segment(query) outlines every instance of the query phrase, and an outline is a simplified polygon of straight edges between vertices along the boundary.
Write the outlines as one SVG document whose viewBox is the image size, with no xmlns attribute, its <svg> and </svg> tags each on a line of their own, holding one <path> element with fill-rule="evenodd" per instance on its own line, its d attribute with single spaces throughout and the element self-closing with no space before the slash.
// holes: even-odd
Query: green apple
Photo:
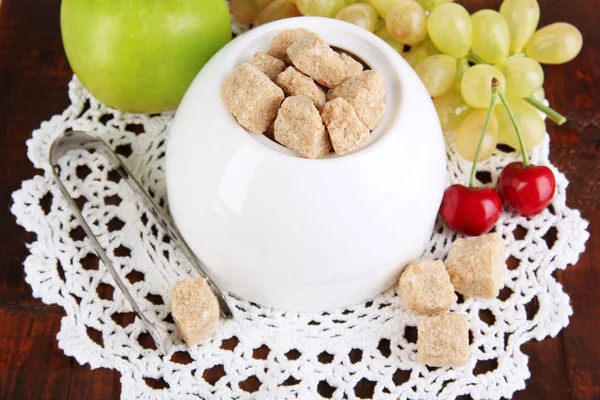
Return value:
<svg viewBox="0 0 600 400">
<path fill-rule="evenodd" d="M 122 111 L 138 113 L 156 113 L 176 108 L 193 79 L 208 60 L 231 39 L 231 23 L 226 0 L 63 0 L 61 8 L 61 28 L 64 47 L 71 67 L 82 83 L 95 97 L 108 106 Z"/>
</svg>

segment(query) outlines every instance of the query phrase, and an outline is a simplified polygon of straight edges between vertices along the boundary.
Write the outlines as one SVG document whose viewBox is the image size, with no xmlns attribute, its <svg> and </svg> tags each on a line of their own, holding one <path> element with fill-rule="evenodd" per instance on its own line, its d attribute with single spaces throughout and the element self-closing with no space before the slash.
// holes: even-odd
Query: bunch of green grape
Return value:
<svg viewBox="0 0 600 400">
<path fill-rule="evenodd" d="M 238 22 L 255 26 L 279 19 L 304 15 L 328 17 L 347 21 L 374 33 L 399 52 L 415 70 L 433 99 L 444 132 L 455 131 L 457 151 L 468 160 L 473 159 L 491 97 L 491 78 L 498 78 L 524 136 L 525 147 L 530 150 L 542 142 L 546 129 L 540 110 L 559 123 L 564 122 L 564 117 L 544 105 L 544 73 L 540 64 L 559 64 L 568 62 L 577 56 L 582 46 L 582 34 L 571 24 L 558 22 L 537 30 L 540 14 L 538 0 L 504 0 L 499 11 L 484 9 L 471 15 L 464 7 L 450 0 L 229 0 L 233 18 Z M 490 156 L 498 143 L 504 143 L 518 150 L 518 140 L 509 116 L 503 106 L 498 106 L 487 129 L 480 154 L 481 161 Z"/>
</svg>

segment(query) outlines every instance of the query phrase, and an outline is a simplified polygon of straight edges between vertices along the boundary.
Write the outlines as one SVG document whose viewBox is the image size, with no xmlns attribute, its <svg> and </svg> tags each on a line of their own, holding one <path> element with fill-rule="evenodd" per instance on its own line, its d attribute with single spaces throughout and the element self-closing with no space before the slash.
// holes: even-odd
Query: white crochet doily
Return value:
<svg viewBox="0 0 600 400">
<path fill-rule="evenodd" d="M 504 288 L 497 300 L 461 299 L 455 310 L 468 313 L 470 324 L 471 360 L 465 368 L 428 368 L 416 362 L 416 318 L 405 310 L 393 289 L 364 304 L 327 313 L 307 314 L 269 309 L 229 296 L 237 318 L 221 325 L 212 338 L 189 350 L 177 335 L 167 306 L 169 286 L 194 273 L 182 255 L 178 253 L 124 182 L 119 180 L 99 155 L 76 150 L 62 159 L 62 178 L 111 257 L 144 311 L 167 331 L 168 355 L 160 354 L 102 264 L 94 263 L 94 250 L 55 185 L 47 159 L 49 145 L 56 136 L 70 129 L 87 131 L 102 137 L 113 147 L 140 182 L 162 207 L 166 206 L 164 171 L 165 140 L 173 114 L 169 113 L 153 116 L 124 114 L 100 105 L 75 78 L 68 87 L 72 105 L 36 130 L 28 143 L 28 157 L 45 173 L 23 183 L 22 188 L 14 193 L 12 210 L 21 226 L 38 236 L 29 246 L 30 255 L 24 263 L 26 279 L 33 289 L 33 295 L 48 304 L 58 304 L 67 311 L 57 336 L 60 348 L 81 363 L 120 371 L 123 399 L 319 398 L 352 399 L 362 397 L 414 399 L 453 398 L 466 393 L 475 399 L 510 398 L 514 391 L 524 388 L 530 373 L 520 346 L 527 341 L 555 335 L 568 324 L 572 312 L 568 297 L 552 275 L 554 271 L 576 263 L 587 239 L 587 222 L 565 205 L 567 179 L 548 162 L 549 137 L 531 154 L 532 162 L 552 167 L 559 188 L 550 208 L 531 220 L 504 211 L 495 229 L 505 238 L 510 254 Z M 489 161 L 481 163 L 478 178 L 484 183 L 495 182 L 502 167 L 516 158 L 515 154 L 498 151 Z M 424 257 L 445 258 L 455 235 L 439 222 Z M 467 182 L 471 164 L 460 159 L 453 150 L 452 135 L 448 135 L 448 182 Z"/>
</svg>

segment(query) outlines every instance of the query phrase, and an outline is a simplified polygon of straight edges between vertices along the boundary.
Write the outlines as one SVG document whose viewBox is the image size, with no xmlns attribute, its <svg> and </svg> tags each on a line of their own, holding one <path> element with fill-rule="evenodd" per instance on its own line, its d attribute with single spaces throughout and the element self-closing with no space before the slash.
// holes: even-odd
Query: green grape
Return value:
<svg viewBox="0 0 600 400">
<path fill-rule="evenodd" d="M 414 68 L 425 59 L 430 55 L 425 47 L 419 45 L 412 48 L 407 52 L 401 54 L 407 62 Z"/>
<path fill-rule="evenodd" d="M 537 0 L 504 0 L 500 8 L 500 13 L 504 18 L 509 28 L 511 41 L 510 50 L 511 53 L 521 53 L 524 47 L 530 39 L 537 28 L 540 16 L 540 9 Z"/>
<path fill-rule="evenodd" d="M 525 52 L 527 56 L 541 63 L 550 64 L 560 64 L 568 62 L 578 55 L 582 47 L 582 36 L 579 30 L 571 24 L 560 22 L 546 26 L 537 31 L 525 47 Z"/>
<path fill-rule="evenodd" d="M 258 26 L 270 22 L 281 19 L 299 16 L 302 16 L 294 3 L 288 0 L 275 0 L 270 3 L 261 11 L 259 13 L 253 23 L 253 26 Z"/>
<path fill-rule="evenodd" d="M 461 81 L 461 92 L 467 104 L 475 108 L 488 108 L 491 100 L 491 82 L 494 77 L 500 81 L 500 91 L 504 92 L 506 87 L 505 78 L 501 71 L 490 65 L 484 64 L 480 64 L 471 67 L 465 72 Z"/>
<path fill-rule="evenodd" d="M 427 51 L 429 55 L 441 54 L 441 53 L 435 46 L 431 40 L 427 39 L 422 42 L 419 45 L 423 46 Z"/>
<path fill-rule="evenodd" d="M 362 3 L 365 1 L 359 0 L 345 0 L 345 4 L 348 5 L 346 6 L 356 4 Z"/>
<path fill-rule="evenodd" d="M 493 10 L 482 10 L 475 13 L 471 16 L 472 22 L 472 50 L 490 64 L 496 64 L 504 60 L 508 57 L 510 45 L 510 34 L 506 22 L 500 13 Z"/>
<path fill-rule="evenodd" d="M 535 92 L 534 92 L 532 96 L 536 99 L 541 102 L 544 102 L 545 100 L 545 92 L 542 86 Z"/>
<path fill-rule="evenodd" d="M 464 158 L 469 161 L 473 161 L 479 140 L 483 130 L 488 110 L 474 110 L 468 114 L 464 120 L 459 125 L 456 131 L 455 140 L 458 153 Z M 481 147 L 478 160 L 482 161 L 490 157 L 495 149 L 498 141 L 498 123 L 496 117 L 492 113 L 489 123 L 487 131 L 485 132 L 483 141 Z"/>
<path fill-rule="evenodd" d="M 470 66 L 467 59 L 465 58 L 460 58 L 458 59 L 457 60 L 457 65 L 455 79 L 453 85 L 454 87 L 458 88 L 458 91 L 460 91 L 460 85 L 464 74 L 470 67 Z"/>
<path fill-rule="evenodd" d="M 385 19 L 389 10 L 393 7 L 401 3 L 406 2 L 411 2 L 415 0 L 367 0 L 376 10 L 378 14 L 381 18 Z"/>
<path fill-rule="evenodd" d="M 544 73 L 540 64 L 536 61 L 529 58 L 520 57 L 507 60 L 502 66 L 501 70 L 506 79 L 506 95 L 510 98 L 523 98 L 533 95 L 537 90 L 541 88 L 544 81 Z"/>
<path fill-rule="evenodd" d="M 388 31 L 384 24 L 375 32 L 375 34 L 387 43 L 398 52 L 398 53 L 403 54 L 404 46 L 405 45 L 395 40 Z"/>
<path fill-rule="evenodd" d="M 375 9 L 371 5 L 363 3 L 359 3 L 357 4 L 351 5 L 344 8 L 338 12 L 335 18 L 337 19 L 346 21 L 365 29 L 370 32 L 374 32 L 376 28 L 378 17 Z"/>
<path fill-rule="evenodd" d="M 442 4 L 452 2 L 455 0 L 415 0 L 420 3 L 423 8 L 428 11 L 431 11 Z"/>
<path fill-rule="evenodd" d="M 545 135 L 546 131 L 545 123 L 538 111 L 523 100 L 519 99 L 511 99 L 510 105 L 522 135 L 525 148 L 528 152 L 541 143 Z M 498 127 L 499 141 L 512 147 L 520 152 L 520 146 L 517 135 L 511 120 L 504 106 L 495 108 L 495 112 L 498 122 Z"/>
<path fill-rule="evenodd" d="M 388 11 L 386 19 L 386 26 L 390 34 L 397 40 L 402 43 L 410 45 L 415 45 L 423 41 L 427 36 L 427 30 L 426 26 L 427 17 L 423 8 L 417 3 L 413 1 L 408 1 L 396 5 Z"/>
<path fill-rule="evenodd" d="M 444 132 L 448 132 L 455 131 L 458 126 L 466 116 L 472 109 L 465 103 L 459 90 L 455 89 L 452 89 L 443 95 L 435 98 L 433 100 L 441 125 Z"/>
<path fill-rule="evenodd" d="M 295 0 L 296 5 L 298 9 L 303 15 L 310 16 L 314 16 L 329 17 L 333 18 L 340 10 L 346 6 L 345 1 L 343 0 Z"/>
<path fill-rule="evenodd" d="M 428 32 L 431 39 L 437 48 L 444 53 L 456 57 L 463 57 L 469 52 L 472 42 L 472 25 L 471 18 L 467 10 L 459 4 L 453 3 L 447 3 L 435 8 L 431 13 L 428 20 L 427 27 Z"/>
<path fill-rule="evenodd" d="M 412 47 L 410 51 L 403 53 L 402 54 L 406 61 L 414 68 L 429 56 L 431 55 L 440 54 L 440 53 L 430 40 L 425 40 L 418 45 L 413 47 Z"/>
<path fill-rule="evenodd" d="M 256 0 L 229 0 L 229 8 L 232 16 L 234 20 L 240 23 L 245 24 L 250 24 L 261 10 L 261 4 Z"/>
<path fill-rule="evenodd" d="M 450 89 L 453 83 L 456 72 L 456 59 L 450 56 L 443 54 L 433 55 L 428 57 L 416 66 L 415 70 L 426 88 L 431 97 L 437 97 L 442 95 Z"/>
</svg>

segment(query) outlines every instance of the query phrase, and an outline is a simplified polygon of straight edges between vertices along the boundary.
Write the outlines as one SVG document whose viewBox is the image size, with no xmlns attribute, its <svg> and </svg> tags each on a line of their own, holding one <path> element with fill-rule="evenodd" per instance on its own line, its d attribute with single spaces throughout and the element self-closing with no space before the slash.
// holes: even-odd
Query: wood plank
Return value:
<svg viewBox="0 0 600 400">
<path fill-rule="evenodd" d="M 57 307 L 43 306 L 18 306 L 0 307 L 0 324 L 2 331 L 0 338 L 0 399 L 37 399 L 42 400 L 65 399 L 97 399 L 117 398 L 120 391 L 119 372 L 103 369 L 92 371 L 87 365 L 81 366 L 72 358 L 66 357 L 57 345 L 56 334 L 60 327 L 60 318 L 64 315 L 64 311 Z"/>
<path fill-rule="evenodd" d="M 25 1 L 5 0 L 0 9 L 0 196 L 2 206 L 0 210 L 0 266 L 0 304 L 31 302 L 31 289 L 24 280 L 22 262 L 28 254 L 25 244 L 33 241 L 35 235 L 27 233 L 15 224 L 15 217 L 10 213 L 11 193 L 20 187 L 22 181 L 30 178 L 37 173 L 26 156 L 26 141 L 41 122 L 62 111 L 69 103 L 67 91 L 67 85 L 72 75 L 62 47 L 59 24 L 59 1 Z"/>
<path fill-rule="evenodd" d="M 562 335 L 566 356 L 566 362 L 573 399 L 600 399 L 600 348 L 598 344 L 600 337 L 600 289 L 600 271 L 598 267 L 600 260 L 597 252 L 588 251 L 582 257 L 579 263 L 562 274 L 561 281 L 570 295 L 574 314 L 567 329 L 563 330 Z M 600 237 L 600 226 L 597 214 L 595 222 L 591 228 L 591 238 L 588 244 L 588 249 L 599 249 L 600 243 L 597 238 Z"/>
<path fill-rule="evenodd" d="M 600 285 L 600 249 L 598 239 L 600 232 L 600 209 L 598 205 L 600 174 L 600 107 L 598 96 L 600 92 L 600 69 L 597 64 L 600 57 L 600 31 L 597 21 L 589 16 L 597 14 L 597 3 L 585 1 L 561 2 L 552 0 L 549 8 L 542 8 L 542 25 L 557 21 L 567 21 L 578 27 L 584 35 L 584 47 L 582 53 L 573 61 L 563 65 L 545 67 L 547 96 L 555 107 L 565 113 L 569 120 L 566 124 L 560 127 L 553 126 L 551 130 L 551 162 L 566 175 L 570 182 L 567 192 L 567 204 L 571 207 L 581 210 L 583 217 L 591 222 L 589 229 L 591 236 L 587 244 L 587 249 L 576 265 L 556 274 L 558 279 L 564 286 L 564 290 L 569 294 L 574 312 L 568 327 L 561 332 L 560 336 L 565 356 L 565 363 L 572 399 L 600 399 L 600 348 L 598 340 L 600 329 L 600 293 L 597 289 Z M 551 358 L 537 352 L 536 359 L 547 359 L 546 367 L 541 365 L 542 370 L 548 371 L 556 368 Z M 544 375 L 543 381 L 552 378 Z"/>
<path fill-rule="evenodd" d="M 10 195 L 22 182 L 36 173 L 26 156 L 25 142 L 41 122 L 60 112 L 68 105 L 67 84 L 72 75 L 62 48 L 59 25 L 60 0 L 2 0 L 0 7 L 0 201 L 0 319 L 0 398 L 15 399 L 95 399 L 118 398 L 120 394 L 119 373 L 102 369 L 93 371 L 65 355 L 57 348 L 56 337 L 63 312 L 59 307 L 43 305 L 31 296 L 31 290 L 24 280 L 22 262 L 29 253 L 24 245 L 35 238 L 18 227 L 9 211 Z M 598 242 L 600 214 L 598 203 L 600 175 L 600 128 L 598 98 L 600 91 L 600 25 L 596 18 L 598 3 L 584 0 L 539 0 L 542 11 L 541 26 L 556 21 L 568 21 L 577 26 L 584 34 L 584 50 L 577 59 L 565 65 L 545 67 L 547 96 L 555 107 L 570 119 L 563 128 L 548 123 L 552 139 L 551 160 L 569 178 L 568 200 L 569 206 L 581 209 L 584 216 L 592 222 L 590 229 L 592 234 L 587 251 L 576 266 L 556 275 L 570 296 L 575 312 L 569 327 L 556 338 L 524 344 L 523 351 L 530 356 L 529 365 L 532 375 L 525 390 L 514 395 L 518 399 L 600 399 L 600 342 L 597 335 L 600 330 L 600 271 L 599 264 L 600 246 Z M 501 0 L 463 0 L 470 12 L 483 8 L 497 8 Z"/>
</svg>

